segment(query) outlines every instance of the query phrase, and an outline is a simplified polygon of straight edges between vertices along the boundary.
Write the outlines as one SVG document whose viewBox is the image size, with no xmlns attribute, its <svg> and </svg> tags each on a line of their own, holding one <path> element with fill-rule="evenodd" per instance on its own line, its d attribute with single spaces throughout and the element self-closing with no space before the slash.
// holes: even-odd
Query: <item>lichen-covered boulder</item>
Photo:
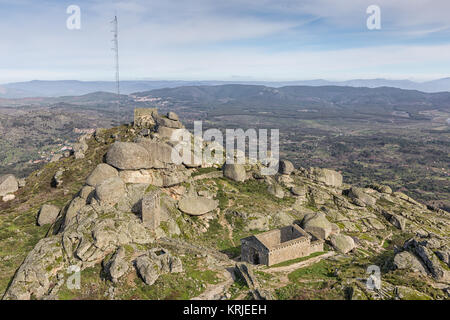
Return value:
<svg viewBox="0 0 450 320">
<path fill-rule="evenodd" d="M 0 176 L 0 197 L 6 196 L 8 194 L 13 193 L 17 191 L 19 187 L 18 182 L 14 175 L 10 174 L 8 174 Z"/>
<path fill-rule="evenodd" d="M 126 258 L 126 252 L 125 248 L 122 246 L 120 247 L 119 247 L 111 258 L 106 267 L 107 271 L 112 282 L 116 283 L 119 279 L 121 277 L 127 273 L 129 269 L 129 263 Z"/>
<path fill-rule="evenodd" d="M 110 178 L 119 176 L 118 175 L 118 171 L 113 167 L 109 165 L 104 163 L 100 163 L 91 173 L 88 177 L 86 181 L 87 184 L 93 187 L 96 187 L 97 185 Z"/>
<path fill-rule="evenodd" d="M 125 184 L 119 177 L 113 177 L 108 179 L 97 185 L 96 190 L 96 197 L 102 205 L 103 204 L 114 205 L 124 196 L 126 191 Z"/>
<path fill-rule="evenodd" d="M 424 274 L 428 274 L 427 273 L 426 269 L 421 261 L 413 254 L 407 251 L 403 251 L 403 252 L 398 253 L 395 255 L 393 263 L 396 268 L 401 269 L 407 269 L 411 270 L 415 272 L 419 272 Z"/>
<path fill-rule="evenodd" d="M 341 187 L 343 180 L 342 176 L 339 172 L 332 170 L 329 169 L 313 167 L 309 169 L 309 177 L 316 181 L 324 183 L 326 185 L 337 188 Z"/>
<path fill-rule="evenodd" d="M 354 239 L 349 236 L 341 234 L 337 234 L 339 235 L 333 235 L 330 237 L 330 241 L 333 247 L 338 251 L 345 254 L 349 252 L 355 248 L 355 244 Z"/>
<path fill-rule="evenodd" d="M 167 113 L 167 118 L 174 121 L 179 121 L 179 119 L 178 115 L 174 112 L 171 112 L 171 111 Z"/>
<path fill-rule="evenodd" d="M 268 192 L 276 197 L 281 199 L 284 198 L 285 194 L 283 189 L 279 184 L 275 183 L 274 183 L 268 186 Z"/>
<path fill-rule="evenodd" d="M 381 193 L 390 194 L 392 194 L 392 190 L 389 186 L 385 185 L 381 185 L 376 183 L 373 183 L 366 186 L 368 187 L 366 188 L 370 188 L 375 190 Z"/>
<path fill-rule="evenodd" d="M 138 272 L 140 276 L 147 285 L 152 285 L 159 277 L 160 273 L 160 269 L 158 265 L 148 256 L 145 255 L 138 257 L 135 262 L 135 265 Z"/>
<path fill-rule="evenodd" d="M 151 168 L 148 151 L 142 146 L 136 143 L 124 142 L 115 142 L 110 148 L 107 153 L 106 158 L 106 163 L 118 169 L 125 170 L 133 170 Z"/>
<path fill-rule="evenodd" d="M 172 164 L 178 160 L 175 153 L 173 148 L 169 145 L 163 142 L 155 141 L 150 139 L 144 138 L 137 141 L 138 144 L 146 149 L 148 153 L 149 159 L 149 166 L 152 168 L 165 168 L 168 164 Z"/>
<path fill-rule="evenodd" d="M 64 263 L 57 261 L 63 261 L 63 249 L 60 244 L 61 240 L 61 236 L 51 236 L 40 240 L 30 252 L 22 264 L 17 271 L 3 298 L 5 300 L 28 300 L 32 298 L 40 299 L 49 293 L 51 286 L 51 278 L 56 276 L 57 273 L 62 271 L 65 267 Z"/>
<path fill-rule="evenodd" d="M 376 202 L 376 199 L 370 195 L 364 192 L 364 189 L 357 187 L 352 187 L 349 192 L 349 197 L 355 200 L 356 199 L 357 199 L 366 205 L 373 206 L 375 206 Z"/>
<path fill-rule="evenodd" d="M 279 173 L 281 174 L 290 175 L 295 169 L 293 165 L 290 161 L 286 160 L 281 160 L 279 163 Z"/>
<path fill-rule="evenodd" d="M 243 182 L 245 181 L 247 177 L 245 168 L 243 164 L 224 164 L 223 168 L 223 172 L 224 176 L 232 180 L 239 182 Z"/>
<path fill-rule="evenodd" d="M 315 213 L 310 213 L 305 216 L 302 221 L 302 225 L 303 229 L 319 239 L 328 239 L 328 238 L 332 232 L 333 228 L 331 222 L 328 221 L 324 213 L 320 212 L 313 212 Z"/>
<path fill-rule="evenodd" d="M 53 205 L 48 204 L 44 204 L 41 208 L 38 215 L 37 224 L 40 226 L 48 224 L 54 223 L 59 214 L 60 210 L 59 208 Z"/>
<path fill-rule="evenodd" d="M 181 211 L 190 215 L 194 215 L 196 216 L 205 214 L 217 208 L 219 204 L 218 200 L 210 199 L 206 197 L 194 196 L 187 196 L 179 201 L 178 206 Z"/>
</svg>

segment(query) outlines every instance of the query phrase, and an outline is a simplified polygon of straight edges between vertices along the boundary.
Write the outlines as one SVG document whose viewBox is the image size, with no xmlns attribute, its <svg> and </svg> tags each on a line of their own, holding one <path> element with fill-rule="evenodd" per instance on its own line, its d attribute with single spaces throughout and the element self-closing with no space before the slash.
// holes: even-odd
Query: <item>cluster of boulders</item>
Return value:
<svg viewBox="0 0 450 320">
<path fill-rule="evenodd" d="M 143 280 L 147 285 L 152 285 L 158 278 L 161 274 L 170 273 L 179 273 L 183 271 L 182 263 L 180 259 L 171 255 L 167 250 L 161 248 L 157 248 L 151 250 L 146 254 L 139 256 L 135 261 L 135 265 L 137 270 L 139 274 Z"/>
<path fill-rule="evenodd" d="M 336 224 L 332 223 L 328 220 L 323 212 L 313 212 L 306 215 L 301 222 L 303 229 L 318 239 L 325 240 L 329 240 L 332 246 L 338 251 L 342 253 L 347 253 L 352 250 L 356 247 L 355 243 L 352 237 L 340 233 L 340 228 Z"/>
<path fill-rule="evenodd" d="M 183 270 L 181 259 L 176 256 L 173 256 L 166 248 L 155 248 L 143 253 L 133 252 L 133 254 L 127 253 L 126 247 L 120 246 L 108 261 L 104 261 L 103 265 L 105 272 L 111 281 L 115 283 L 119 281 L 122 277 L 128 273 L 134 265 L 138 274 L 147 285 L 151 285 L 158 279 L 160 275 L 168 273 L 181 273 Z"/>
<path fill-rule="evenodd" d="M 421 273 L 426 275 L 430 275 L 437 280 L 450 283 L 450 273 L 449 269 L 450 265 L 450 248 L 444 238 L 429 234 L 427 235 L 419 235 L 406 241 L 403 246 L 395 256 L 393 263 L 395 268 L 400 269 L 406 269 Z"/>
<path fill-rule="evenodd" d="M 9 174 L 5 174 L 7 175 L 1 175 L 0 178 L 0 196 L 4 202 L 10 201 L 15 199 L 15 195 L 14 193 L 18 191 L 18 190 L 26 185 L 26 181 L 24 178 L 20 179 L 16 179 L 15 175 Z"/>
</svg>

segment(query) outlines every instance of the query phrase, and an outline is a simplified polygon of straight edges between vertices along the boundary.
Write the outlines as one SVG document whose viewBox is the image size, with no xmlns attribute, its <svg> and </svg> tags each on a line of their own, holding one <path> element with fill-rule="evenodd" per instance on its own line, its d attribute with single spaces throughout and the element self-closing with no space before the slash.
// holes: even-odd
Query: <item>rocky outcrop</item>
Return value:
<svg viewBox="0 0 450 320">
<path fill-rule="evenodd" d="M 40 226 L 54 223 L 59 214 L 60 210 L 59 208 L 53 205 L 45 204 L 41 207 L 41 208 L 38 215 L 37 224 Z"/>
<path fill-rule="evenodd" d="M 183 271 L 181 260 L 177 257 L 172 256 L 166 249 L 158 248 L 152 250 L 147 254 L 138 257 L 135 261 L 135 265 L 138 272 L 141 277 L 147 285 L 151 285 L 158 279 L 161 274 L 170 273 L 178 273 Z"/>
<path fill-rule="evenodd" d="M 280 185 L 276 183 L 273 183 L 268 186 L 268 192 L 276 197 L 281 199 L 284 198 L 285 194 L 283 189 Z"/>
<path fill-rule="evenodd" d="M 420 258 L 421 261 L 435 279 L 448 281 L 450 280 L 448 271 L 443 268 L 440 263 L 438 258 L 431 249 L 427 247 L 427 243 L 423 241 L 420 241 L 414 238 L 413 238 L 405 242 L 403 248 L 414 254 L 416 257 Z"/>
<path fill-rule="evenodd" d="M 144 255 L 139 257 L 135 260 L 135 265 L 138 272 L 143 281 L 148 285 L 152 285 L 159 277 L 160 274 L 158 265 L 148 256 Z"/>
<path fill-rule="evenodd" d="M 242 182 L 246 180 L 247 178 L 246 171 L 244 165 L 240 164 L 224 164 L 223 169 L 223 173 L 224 177 L 226 177 L 230 179 L 238 182 Z"/>
<path fill-rule="evenodd" d="M 338 188 L 342 186 L 343 179 L 341 174 L 340 173 L 333 170 L 321 168 L 311 167 L 308 171 L 307 173 L 308 177 L 314 180 L 325 184 L 325 185 L 333 187 Z"/>
<path fill-rule="evenodd" d="M 16 273 L 14 278 L 4 296 L 3 299 L 8 300 L 29 300 L 33 297 L 39 299 L 49 293 L 50 287 L 52 282 L 52 278 L 66 266 L 62 263 L 56 262 L 63 259 L 63 252 L 60 237 L 54 236 L 40 240 L 26 258 Z"/>
<path fill-rule="evenodd" d="M 178 115 L 174 112 L 168 112 L 167 114 L 167 118 L 174 121 L 179 121 L 179 119 Z"/>
<path fill-rule="evenodd" d="M 398 269 L 406 269 L 422 273 L 426 275 L 427 273 L 426 269 L 421 261 L 413 254 L 407 251 L 403 251 L 396 254 L 394 258 L 393 265 Z"/>
<path fill-rule="evenodd" d="M 205 214 L 216 209 L 219 205 L 219 201 L 217 200 L 210 199 L 206 197 L 196 196 L 187 196 L 180 200 L 178 204 L 179 209 L 183 212 L 188 214 L 196 216 Z"/>
<path fill-rule="evenodd" d="M 281 174 L 290 175 L 295 169 L 293 165 L 290 161 L 286 160 L 281 160 L 279 163 L 279 173 Z"/>
<path fill-rule="evenodd" d="M 124 142 L 115 142 L 108 151 L 106 157 L 106 163 L 118 169 L 125 170 L 134 170 L 151 168 L 150 157 L 147 150 L 142 146 L 136 143 Z"/>
<path fill-rule="evenodd" d="M 375 206 L 376 202 L 376 199 L 370 195 L 364 192 L 364 189 L 357 187 L 352 187 L 349 191 L 348 196 L 353 200 L 356 205 L 363 206 L 367 206 L 365 205 L 371 206 Z"/>
<path fill-rule="evenodd" d="M 54 175 L 51 182 L 52 187 L 57 188 L 61 187 L 63 183 L 63 179 L 62 178 L 64 173 L 64 169 L 59 169 Z"/>
<path fill-rule="evenodd" d="M 0 197 L 2 197 L 8 195 L 8 194 L 16 192 L 19 188 L 17 179 L 11 174 L 6 174 L 8 175 L 4 175 L 0 176 Z"/>
<path fill-rule="evenodd" d="M 87 153 L 88 148 L 88 144 L 86 143 L 86 139 L 89 137 L 85 135 L 85 136 L 80 137 L 78 142 L 73 145 L 73 152 L 76 159 L 83 159 L 85 156 L 86 151 Z"/>
<path fill-rule="evenodd" d="M 171 146 L 163 142 L 157 141 L 152 140 L 147 138 L 137 140 L 137 144 L 138 144 L 146 149 L 148 153 L 149 168 L 165 168 L 169 164 L 173 164 L 175 160 L 172 154 L 174 150 Z"/>
<path fill-rule="evenodd" d="M 405 230 L 406 226 L 406 219 L 403 217 L 397 214 L 391 213 L 387 211 L 383 210 L 382 213 L 389 222 L 397 228 L 403 231 Z"/>
<path fill-rule="evenodd" d="M 320 212 L 313 212 L 315 213 L 310 213 L 305 216 L 302 221 L 302 225 L 303 229 L 314 236 L 319 239 L 328 239 L 332 232 L 333 226 L 332 228 L 332 223 L 328 221 L 324 213 Z"/>
<path fill-rule="evenodd" d="M 106 272 L 109 276 L 110 280 L 115 283 L 124 275 L 129 271 L 129 262 L 126 258 L 126 249 L 122 246 L 117 249 L 117 250 L 105 266 Z"/>
<path fill-rule="evenodd" d="M 125 185 L 123 181 L 118 177 L 113 177 L 104 181 L 97 186 L 95 191 L 95 195 L 99 202 L 103 204 L 113 205 L 117 203 L 125 194 Z"/>
<path fill-rule="evenodd" d="M 330 241 L 333 247 L 338 251 L 345 254 L 349 252 L 355 248 L 355 244 L 354 239 L 349 236 L 341 234 L 337 234 L 339 235 L 333 235 L 330 237 Z"/>
<path fill-rule="evenodd" d="M 366 188 L 370 188 L 375 190 L 381 193 L 390 194 L 392 194 L 392 190 L 389 186 L 385 185 L 375 184 L 370 184 L 366 186 Z"/>
<path fill-rule="evenodd" d="M 93 170 L 86 180 L 86 182 L 89 186 L 96 187 L 97 185 L 110 178 L 119 176 L 118 175 L 118 171 L 113 167 L 107 164 L 103 163 L 101 163 Z"/>
</svg>

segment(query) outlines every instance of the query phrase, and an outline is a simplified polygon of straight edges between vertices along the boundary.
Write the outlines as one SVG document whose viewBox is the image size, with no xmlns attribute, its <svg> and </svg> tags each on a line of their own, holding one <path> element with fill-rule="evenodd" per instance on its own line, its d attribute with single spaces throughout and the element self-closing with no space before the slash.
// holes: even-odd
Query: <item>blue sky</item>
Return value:
<svg viewBox="0 0 450 320">
<path fill-rule="evenodd" d="M 38 79 L 52 80 L 67 79 L 90 80 L 114 80 L 111 21 L 115 11 L 119 17 L 121 79 L 244 80 L 288 80 L 321 79 L 340 80 L 359 78 L 378 78 L 426 80 L 450 76 L 450 0 L 225 0 L 186 0 L 76 1 L 0 0 L 0 83 Z M 66 29 L 67 7 L 72 4 L 81 7 L 81 30 Z M 381 8 L 381 30 L 368 30 L 366 7 L 375 4 Z"/>
</svg>

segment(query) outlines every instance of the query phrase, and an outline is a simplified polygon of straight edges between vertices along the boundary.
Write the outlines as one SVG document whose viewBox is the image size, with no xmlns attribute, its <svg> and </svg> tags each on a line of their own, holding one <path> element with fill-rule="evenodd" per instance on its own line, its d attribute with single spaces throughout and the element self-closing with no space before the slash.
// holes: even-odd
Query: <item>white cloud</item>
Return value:
<svg viewBox="0 0 450 320">
<path fill-rule="evenodd" d="M 412 77 L 449 76 L 443 73 L 450 67 L 449 45 L 426 46 L 422 45 L 374 46 L 370 48 L 335 49 L 344 45 L 339 39 L 321 45 L 321 36 L 328 36 L 327 30 L 320 29 L 314 36 L 306 34 L 297 28 L 312 20 L 320 19 L 323 28 L 349 28 L 348 34 L 360 35 L 365 31 L 366 7 L 371 4 L 377 4 L 382 8 L 382 29 L 395 39 L 401 40 L 449 31 L 450 1 L 445 0 L 302 0 L 233 0 L 221 1 L 199 0 L 195 1 L 121 0 L 113 4 L 103 1 L 81 3 L 82 27 L 81 31 L 68 31 L 65 27 L 66 5 L 62 3 L 41 6 L 34 8 L 32 4 L 25 5 L 20 12 L 0 13 L 0 82 L 35 79 L 113 79 L 113 54 L 111 50 L 111 19 L 116 9 L 119 15 L 120 48 L 122 76 L 126 78 L 147 78 L 214 79 L 229 78 L 233 75 L 263 79 L 351 78 L 362 77 Z M 292 34 L 296 35 L 289 42 L 316 40 L 316 51 L 296 46 L 275 49 L 266 38 L 287 37 Z M 12 0 L 0 0 L 1 4 Z"/>
</svg>

